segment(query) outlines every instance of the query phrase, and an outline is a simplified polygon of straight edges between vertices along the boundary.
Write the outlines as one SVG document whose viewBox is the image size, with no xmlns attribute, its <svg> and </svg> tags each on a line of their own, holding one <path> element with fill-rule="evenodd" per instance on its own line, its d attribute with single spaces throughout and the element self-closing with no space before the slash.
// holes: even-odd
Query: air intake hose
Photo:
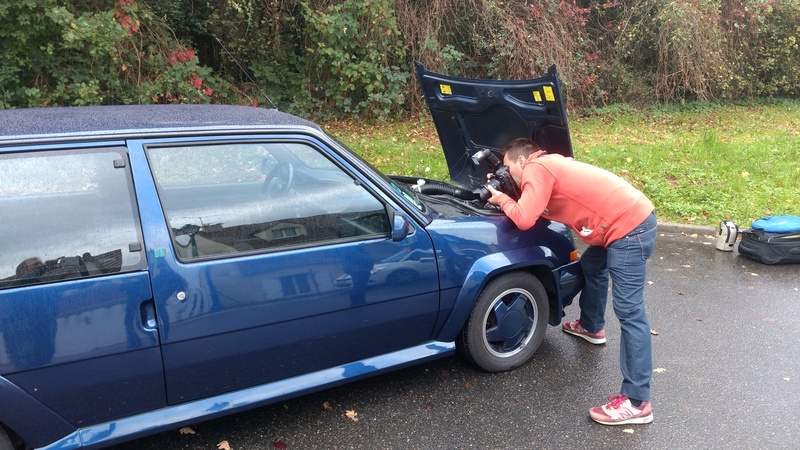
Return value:
<svg viewBox="0 0 800 450">
<path fill-rule="evenodd" d="M 479 198 L 479 193 L 474 192 L 458 188 L 449 184 L 431 181 L 428 181 L 419 186 L 419 191 L 424 194 L 433 195 L 442 195 L 440 194 L 450 195 L 463 200 L 474 200 Z"/>
</svg>

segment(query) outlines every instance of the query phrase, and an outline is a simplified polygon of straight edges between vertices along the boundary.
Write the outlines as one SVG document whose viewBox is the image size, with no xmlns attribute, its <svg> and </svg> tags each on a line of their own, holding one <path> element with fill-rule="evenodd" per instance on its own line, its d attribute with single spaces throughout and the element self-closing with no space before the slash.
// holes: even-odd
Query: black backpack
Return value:
<svg viewBox="0 0 800 450">
<path fill-rule="evenodd" d="M 775 264 L 800 263 L 800 217 L 794 216 L 780 216 L 776 217 L 769 217 L 753 222 L 752 228 L 742 231 L 742 238 L 738 246 L 738 251 L 740 255 L 764 264 Z"/>
</svg>

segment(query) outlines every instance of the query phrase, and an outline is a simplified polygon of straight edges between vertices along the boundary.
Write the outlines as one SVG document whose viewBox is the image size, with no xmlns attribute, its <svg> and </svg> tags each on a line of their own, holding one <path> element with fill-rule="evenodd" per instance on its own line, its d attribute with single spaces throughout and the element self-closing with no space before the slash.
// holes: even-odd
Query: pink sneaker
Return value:
<svg viewBox="0 0 800 450">
<path fill-rule="evenodd" d="M 567 322 L 562 325 L 562 330 L 567 333 L 584 339 L 593 344 L 602 344 L 606 343 L 605 330 L 602 329 L 595 333 L 591 333 L 584 329 L 580 324 L 579 319 L 572 322 Z"/>
<path fill-rule="evenodd" d="M 643 424 L 649 423 L 653 421 L 653 416 L 650 402 L 643 402 L 639 408 L 633 406 L 628 398 L 622 395 L 608 396 L 610 402 L 605 405 L 592 408 L 589 410 L 591 418 L 597 422 L 606 425 Z"/>
</svg>

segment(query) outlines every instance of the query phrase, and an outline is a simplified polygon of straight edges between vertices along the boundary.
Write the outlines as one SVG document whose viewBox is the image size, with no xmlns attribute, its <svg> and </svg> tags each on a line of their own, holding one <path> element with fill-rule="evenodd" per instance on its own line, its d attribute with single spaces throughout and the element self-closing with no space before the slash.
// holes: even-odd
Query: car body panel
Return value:
<svg viewBox="0 0 800 450">
<path fill-rule="evenodd" d="M 537 222 L 530 232 L 519 231 L 510 220 L 502 216 L 495 216 L 490 220 L 465 217 L 458 221 L 448 220 L 435 220 L 427 228 L 434 241 L 448 276 L 441 276 L 442 290 L 442 319 L 437 327 L 437 340 L 449 341 L 455 338 L 472 308 L 474 299 L 494 276 L 513 270 L 535 271 L 549 292 L 550 314 L 548 322 L 552 325 L 560 323 L 564 309 L 581 289 L 583 276 L 579 265 L 558 255 L 568 255 L 572 244 L 568 238 L 570 231 L 562 224 L 542 219 Z M 545 237 L 552 247 L 545 247 L 532 236 Z"/>
<path fill-rule="evenodd" d="M 4 377 L 0 375 L 0 398 L 3 402 L 0 408 L 0 422 L 20 436 L 33 448 L 39 448 L 62 439 L 75 431 L 77 427 L 69 422 L 36 399 L 32 395 Z M 41 424 L 47 424 L 46 428 Z"/>
</svg>

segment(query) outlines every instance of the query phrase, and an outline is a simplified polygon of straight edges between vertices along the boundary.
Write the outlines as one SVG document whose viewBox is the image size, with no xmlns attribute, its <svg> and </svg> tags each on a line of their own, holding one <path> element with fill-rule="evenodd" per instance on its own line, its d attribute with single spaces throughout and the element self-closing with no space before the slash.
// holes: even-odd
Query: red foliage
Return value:
<svg viewBox="0 0 800 450">
<path fill-rule="evenodd" d="M 195 53 L 193 49 L 187 49 L 189 50 L 175 52 L 169 56 L 169 61 L 172 66 L 182 63 L 191 61 L 195 58 Z"/>
<path fill-rule="evenodd" d="M 122 28 L 128 31 L 129 34 L 133 34 L 139 32 L 139 28 L 138 25 L 125 10 L 124 7 L 133 4 L 135 0 L 118 0 L 118 7 L 116 10 L 115 18 Z"/>
</svg>

